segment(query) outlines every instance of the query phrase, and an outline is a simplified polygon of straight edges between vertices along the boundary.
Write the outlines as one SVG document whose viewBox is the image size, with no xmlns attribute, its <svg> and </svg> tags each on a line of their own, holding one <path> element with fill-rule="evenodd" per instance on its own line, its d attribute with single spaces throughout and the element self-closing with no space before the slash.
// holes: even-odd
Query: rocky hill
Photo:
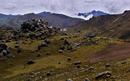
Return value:
<svg viewBox="0 0 130 81">
<path fill-rule="evenodd" d="M 84 30 L 82 29 L 91 30 L 98 33 L 106 36 L 113 37 L 123 38 L 125 39 L 130 38 L 129 34 L 130 35 L 129 31 L 130 33 L 130 22 L 129 24 L 130 20 L 130 11 L 125 11 L 124 13 L 115 15 L 108 15 L 96 17 L 94 17 L 91 19 L 82 23 L 77 26 L 75 26 L 75 29 L 80 28 L 78 29 Z"/>
</svg>

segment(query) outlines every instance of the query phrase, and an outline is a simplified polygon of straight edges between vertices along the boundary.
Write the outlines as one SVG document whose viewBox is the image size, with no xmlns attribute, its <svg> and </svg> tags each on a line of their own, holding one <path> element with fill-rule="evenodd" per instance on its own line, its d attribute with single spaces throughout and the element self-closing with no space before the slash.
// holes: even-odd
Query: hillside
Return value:
<svg viewBox="0 0 130 81">
<path fill-rule="evenodd" d="M 21 28 L 17 31 L 12 29 L 0 29 L 1 33 L 0 34 L 2 38 L 0 40 L 0 70 L 0 81 L 107 81 L 121 81 L 119 80 L 129 81 L 130 77 L 130 56 L 130 52 L 129 47 L 130 49 L 130 43 L 119 39 L 111 38 L 104 36 L 91 33 L 88 33 L 88 30 L 78 31 L 79 32 L 62 31 L 62 28 L 53 27 L 49 26 L 48 22 L 44 20 L 40 19 L 31 19 L 33 20 L 28 20 L 24 22 L 21 24 Z M 111 16 L 111 18 L 115 19 L 115 16 Z M 97 31 L 101 28 L 100 27 L 95 30 Z M 92 26 L 92 24 L 89 25 Z"/>
<path fill-rule="evenodd" d="M 77 26 L 75 26 L 75 30 L 76 29 L 78 28 L 82 30 L 84 29 L 93 31 L 99 33 L 99 34 L 111 37 L 116 37 L 125 39 L 130 38 L 129 34 L 130 35 L 129 31 L 130 33 L 130 22 L 129 24 L 130 20 L 130 11 L 125 11 L 124 13 L 115 15 L 108 15 L 104 16 L 94 17 L 91 19 L 82 23 Z"/>
</svg>

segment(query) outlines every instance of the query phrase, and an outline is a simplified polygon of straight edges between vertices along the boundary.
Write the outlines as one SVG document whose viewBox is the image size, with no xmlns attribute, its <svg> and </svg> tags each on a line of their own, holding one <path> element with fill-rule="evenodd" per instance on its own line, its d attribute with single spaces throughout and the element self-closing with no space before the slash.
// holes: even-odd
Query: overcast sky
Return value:
<svg viewBox="0 0 130 81">
<path fill-rule="evenodd" d="M 126 10 L 130 9 L 130 0 L 0 0 L 0 13 L 13 14 L 21 14 L 34 12 L 39 13 L 37 12 L 49 11 L 57 13 L 63 13 L 67 15 L 72 15 L 76 14 L 80 12 L 89 12 L 93 10 L 100 10 L 111 13 L 120 13 L 124 11 L 125 10 Z"/>
</svg>

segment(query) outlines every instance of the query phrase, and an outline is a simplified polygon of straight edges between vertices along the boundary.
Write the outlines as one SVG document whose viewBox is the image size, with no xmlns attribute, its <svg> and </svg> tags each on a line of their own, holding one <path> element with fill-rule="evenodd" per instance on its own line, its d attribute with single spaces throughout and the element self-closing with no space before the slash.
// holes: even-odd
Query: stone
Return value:
<svg viewBox="0 0 130 81">
<path fill-rule="evenodd" d="M 15 46 L 15 48 L 19 48 L 20 47 L 17 43 Z"/>
<path fill-rule="evenodd" d="M 84 81 L 91 81 L 87 78 L 85 78 Z"/>
<path fill-rule="evenodd" d="M 72 79 L 68 79 L 65 81 L 74 81 Z"/>
<path fill-rule="evenodd" d="M 64 51 L 63 50 L 59 50 L 59 53 L 63 53 Z"/>
<path fill-rule="evenodd" d="M 68 56 L 67 61 L 71 61 L 71 58 L 69 57 Z"/>
<path fill-rule="evenodd" d="M 26 63 L 29 65 L 31 65 L 35 63 L 33 60 L 30 60 Z"/>
<path fill-rule="evenodd" d="M 42 42 L 41 45 L 42 47 L 46 47 L 48 44 L 46 42 Z"/>
<path fill-rule="evenodd" d="M 2 43 L 1 45 L 0 43 L 0 50 L 3 49 L 1 50 L 6 49 L 7 49 L 8 46 L 6 44 Z"/>
<path fill-rule="evenodd" d="M 3 56 L 6 56 L 11 53 L 7 50 L 3 50 L 2 52 Z"/>
<path fill-rule="evenodd" d="M 65 46 L 61 46 L 60 49 L 61 50 L 65 50 Z"/>
<path fill-rule="evenodd" d="M 48 71 L 46 75 L 48 76 L 51 76 L 51 73 L 49 72 Z"/>
<path fill-rule="evenodd" d="M 65 39 L 63 43 L 63 45 L 70 45 L 69 41 Z"/>
<path fill-rule="evenodd" d="M 82 67 L 79 65 L 76 66 L 78 69 Z"/>
<path fill-rule="evenodd" d="M 110 78 L 112 74 L 112 72 L 110 71 L 105 71 L 103 72 L 102 72 L 96 75 L 95 79 L 103 79 Z"/>
<path fill-rule="evenodd" d="M 90 66 L 88 69 L 88 71 L 94 71 L 96 69 L 94 67 Z"/>
<path fill-rule="evenodd" d="M 105 66 L 106 68 L 111 66 L 108 62 Z"/>
<path fill-rule="evenodd" d="M 0 44 L 0 56 L 8 56 L 10 53 L 10 51 L 7 45 L 2 42 Z"/>
<path fill-rule="evenodd" d="M 86 38 L 92 38 L 96 37 L 96 34 L 94 33 L 88 33 L 87 35 L 86 33 Z"/>
<path fill-rule="evenodd" d="M 82 62 L 78 61 L 73 64 L 75 65 L 80 65 L 81 63 Z"/>
<path fill-rule="evenodd" d="M 44 42 L 47 42 L 45 43 L 50 44 L 50 40 L 49 39 L 45 39 Z"/>
</svg>

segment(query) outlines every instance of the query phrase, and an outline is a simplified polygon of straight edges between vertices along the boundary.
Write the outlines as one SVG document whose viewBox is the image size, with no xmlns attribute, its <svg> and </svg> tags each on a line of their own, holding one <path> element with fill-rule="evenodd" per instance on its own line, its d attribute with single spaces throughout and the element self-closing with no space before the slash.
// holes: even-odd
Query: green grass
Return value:
<svg viewBox="0 0 130 81">
<path fill-rule="evenodd" d="M 66 51 L 66 52 L 62 54 L 58 53 L 58 50 L 61 44 L 61 43 L 60 39 L 65 37 L 67 36 L 61 36 L 59 35 L 48 38 L 51 40 L 51 44 L 47 47 L 44 48 L 37 52 L 34 52 L 34 51 L 41 42 L 41 40 L 33 40 L 33 42 L 29 44 L 30 40 L 26 41 L 26 44 L 20 43 L 21 49 L 22 49 L 22 53 L 17 55 L 15 47 L 15 43 L 16 42 L 12 41 L 6 44 L 10 47 L 11 47 L 12 54 L 15 55 L 15 58 L 11 58 L 7 60 L 0 62 L 0 69 L 1 69 L 0 73 L 4 73 L 0 75 L 2 76 L 0 77 L 8 78 L 12 78 L 12 81 L 17 81 L 15 80 L 16 78 L 18 79 L 26 77 L 24 76 L 18 76 L 21 74 L 27 74 L 31 72 L 38 71 L 50 70 L 51 69 L 47 67 L 49 67 L 53 68 L 56 72 L 57 73 L 59 73 L 59 69 L 62 69 L 62 72 L 60 73 L 64 73 L 65 70 L 72 71 L 73 71 L 74 66 L 72 64 L 77 61 L 81 61 L 83 63 L 82 66 L 88 65 L 96 68 L 96 71 L 91 73 L 81 72 L 79 70 L 78 75 L 73 76 L 75 75 L 72 72 L 72 76 L 70 72 L 70 76 L 63 76 L 54 80 L 55 81 L 63 81 L 69 77 L 73 77 L 75 80 L 76 81 L 80 80 L 86 77 L 88 77 L 94 81 L 94 76 L 98 73 L 108 69 L 104 69 L 105 62 L 101 62 L 93 64 L 90 64 L 89 61 L 89 57 L 94 54 L 103 50 L 110 44 L 116 43 L 120 44 L 121 42 L 113 39 L 111 40 L 100 40 L 100 36 L 99 39 L 99 41 L 97 45 L 93 45 L 87 46 L 89 45 L 84 45 L 77 49 L 76 51 L 72 52 Z M 107 70 L 111 70 L 114 71 L 115 75 L 119 75 L 118 71 L 121 70 L 121 71 L 121 73 L 124 68 L 128 68 L 128 66 L 125 67 L 125 66 L 121 69 L 120 68 L 116 69 L 118 64 L 116 65 L 113 64 L 117 63 L 118 62 L 112 62 L 113 66 L 109 69 Z M 76 36 L 70 35 L 68 39 L 69 40 L 72 42 L 78 42 L 85 41 L 82 36 L 74 37 Z M 26 63 L 29 59 L 33 59 L 35 62 L 35 64 L 29 65 L 26 64 Z M 69 56 L 72 60 L 69 62 L 68 63 L 67 59 Z M 41 56 L 37 58 L 37 54 L 41 54 Z M 51 55 L 47 55 L 48 52 Z M 18 81 L 23 81 L 21 80 L 23 79 L 19 80 Z M 21 40 L 21 42 L 23 41 L 25 40 Z"/>
</svg>

